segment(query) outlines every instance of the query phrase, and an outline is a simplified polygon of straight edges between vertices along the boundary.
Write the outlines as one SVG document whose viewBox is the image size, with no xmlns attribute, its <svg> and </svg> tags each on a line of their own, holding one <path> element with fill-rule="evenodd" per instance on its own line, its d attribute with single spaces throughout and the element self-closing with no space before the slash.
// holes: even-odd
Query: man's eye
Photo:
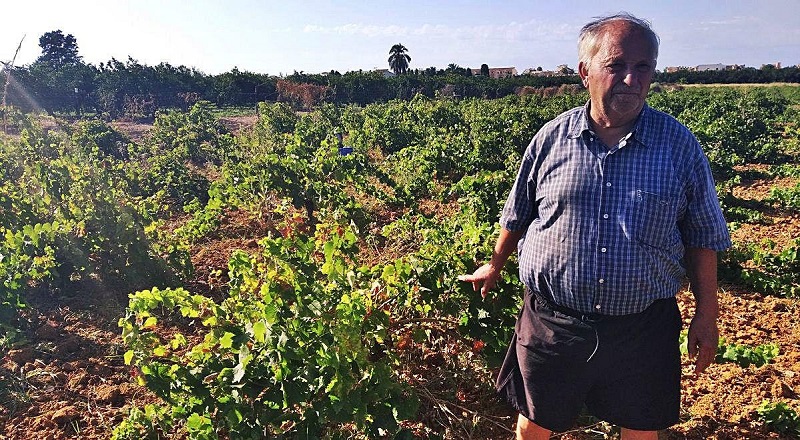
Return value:
<svg viewBox="0 0 800 440">
<path fill-rule="evenodd" d="M 640 72 L 646 72 L 650 71 L 651 68 L 650 65 L 646 64 L 639 64 L 641 65 L 637 65 L 637 70 Z"/>
</svg>

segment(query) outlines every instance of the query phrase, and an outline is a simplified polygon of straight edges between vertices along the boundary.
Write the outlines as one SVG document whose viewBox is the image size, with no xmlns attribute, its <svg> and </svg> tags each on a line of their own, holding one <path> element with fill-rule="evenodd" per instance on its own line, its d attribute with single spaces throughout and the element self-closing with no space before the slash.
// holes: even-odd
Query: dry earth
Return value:
<svg viewBox="0 0 800 440">
<path fill-rule="evenodd" d="M 130 368 L 125 366 L 122 357 L 124 350 L 116 323 L 128 301 L 125 295 L 99 285 L 87 285 L 80 289 L 55 295 L 45 291 L 33 292 L 27 299 L 31 306 L 22 312 L 26 340 L 0 358 L 0 439 L 106 439 L 132 406 L 156 400 L 147 390 L 135 385 Z M 743 368 L 731 363 L 713 365 L 702 375 L 695 378 L 689 358 L 683 360 L 682 423 L 661 434 L 661 439 L 773 439 L 782 437 L 767 431 L 754 414 L 755 408 L 765 400 L 787 402 L 790 407 L 800 410 L 800 306 L 798 301 L 763 296 L 734 285 L 723 285 L 720 296 L 722 312 L 720 322 L 721 335 L 730 343 L 757 345 L 771 343 L 780 345 L 780 355 L 769 365 Z M 439 347 L 405 347 L 399 355 L 409 362 L 402 376 L 420 390 L 423 412 L 419 420 L 409 425 L 421 436 L 446 429 L 448 438 L 487 438 L 510 439 L 514 415 L 491 395 L 491 377 L 473 376 L 458 383 L 458 390 L 442 393 L 431 385 L 444 372 L 443 367 L 453 362 L 457 353 L 464 353 L 463 341 L 443 338 Z M 228 257 L 233 249 L 253 249 L 254 239 L 269 228 L 244 215 L 235 214 L 226 219 L 220 238 L 194 250 L 193 260 L 198 267 L 196 279 L 190 284 L 196 291 L 210 291 L 217 283 L 209 277 L 213 269 L 226 267 Z M 776 212 L 768 212 L 766 225 L 742 227 L 735 232 L 734 239 L 756 242 L 769 238 L 783 245 L 800 235 L 800 218 Z M 756 201 L 762 200 L 773 185 L 794 186 L 792 179 L 746 182 L 736 196 Z M 611 438 L 607 427 L 601 424 L 586 424 L 560 436 L 563 439 Z M 688 325 L 692 308 L 691 296 L 684 291 L 679 297 L 684 318 Z M 146 127 L 119 125 L 134 137 L 145 135 Z M 473 421 L 478 421 L 477 427 L 463 428 Z"/>
</svg>

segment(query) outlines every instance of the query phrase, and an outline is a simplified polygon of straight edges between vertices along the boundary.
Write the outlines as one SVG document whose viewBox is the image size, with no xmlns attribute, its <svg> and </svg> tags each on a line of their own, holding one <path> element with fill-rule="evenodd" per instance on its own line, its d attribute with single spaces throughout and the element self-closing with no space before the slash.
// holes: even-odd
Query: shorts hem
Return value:
<svg viewBox="0 0 800 440">
<path fill-rule="evenodd" d="M 571 422 L 569 426 L 563 427 L 556 427 L 548 423 L 543 423 L 532 418 L 529 416 L 527 409 L 523 410 L 519 404 L 515 400 L 510 398 L 503 392 L 499 392 L 500 396 L 520 415 L 524 417 L 530 421 L 543 428 L 555 433 L 561 433 L 565 432 L 569 430 L 574 426 L 575 422 Z"/>
<path fill-rule="evenodd" d="M 679 423 L 679 418 L 672 421 L 657 424 L 647 425 L 639 425 L 627 423 L 624 423 L 613 420 L 613 418 L 608 418 L 596 415 L 594 416 L 603 421 L 622 428 L 630 429 L 640 431 L 660 431 L 668 429 Z"/>
</svg>

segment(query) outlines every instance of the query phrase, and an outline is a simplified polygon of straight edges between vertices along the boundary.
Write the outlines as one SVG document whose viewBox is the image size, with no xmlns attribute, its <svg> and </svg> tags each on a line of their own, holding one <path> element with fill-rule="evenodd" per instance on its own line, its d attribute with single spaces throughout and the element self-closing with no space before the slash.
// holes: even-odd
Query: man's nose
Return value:
<svg viewBox="0 0 800 440">
<path fill-rule="evenodd" d="M 627 67 L 624 73 L 623 82 L 624 83 L 629 87 L 634 85 L 634 84 L 637 80 L 637 73 L 634 67 Z"/>
</svg>

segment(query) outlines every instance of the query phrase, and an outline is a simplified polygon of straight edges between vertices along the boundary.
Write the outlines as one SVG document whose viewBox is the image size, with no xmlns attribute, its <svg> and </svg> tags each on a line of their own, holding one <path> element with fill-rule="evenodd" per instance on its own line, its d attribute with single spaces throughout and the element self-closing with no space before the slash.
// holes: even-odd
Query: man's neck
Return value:
<svg viewBox="0 0 800 440">
<path fill-rule="evenodd" d="M 606 146 L 613 147 L 632 130 L 638 118 L 638 116 L 626 121 L 618 122 L 602 116 L 596 116 L 590 110 L 589 115 L 589 121 L 595 134 L 601 139 Z"/>
<path fill-rule="evenodd" d="M 599 129 L 596 126 L 594 129 L 596 135 L 604 144 L 610 148 L 615 146 L 620 140 L 630 133 L 630 132 L 634 124 L 630 124 L 623 127 L 614 127 Z"/>
</svg>

